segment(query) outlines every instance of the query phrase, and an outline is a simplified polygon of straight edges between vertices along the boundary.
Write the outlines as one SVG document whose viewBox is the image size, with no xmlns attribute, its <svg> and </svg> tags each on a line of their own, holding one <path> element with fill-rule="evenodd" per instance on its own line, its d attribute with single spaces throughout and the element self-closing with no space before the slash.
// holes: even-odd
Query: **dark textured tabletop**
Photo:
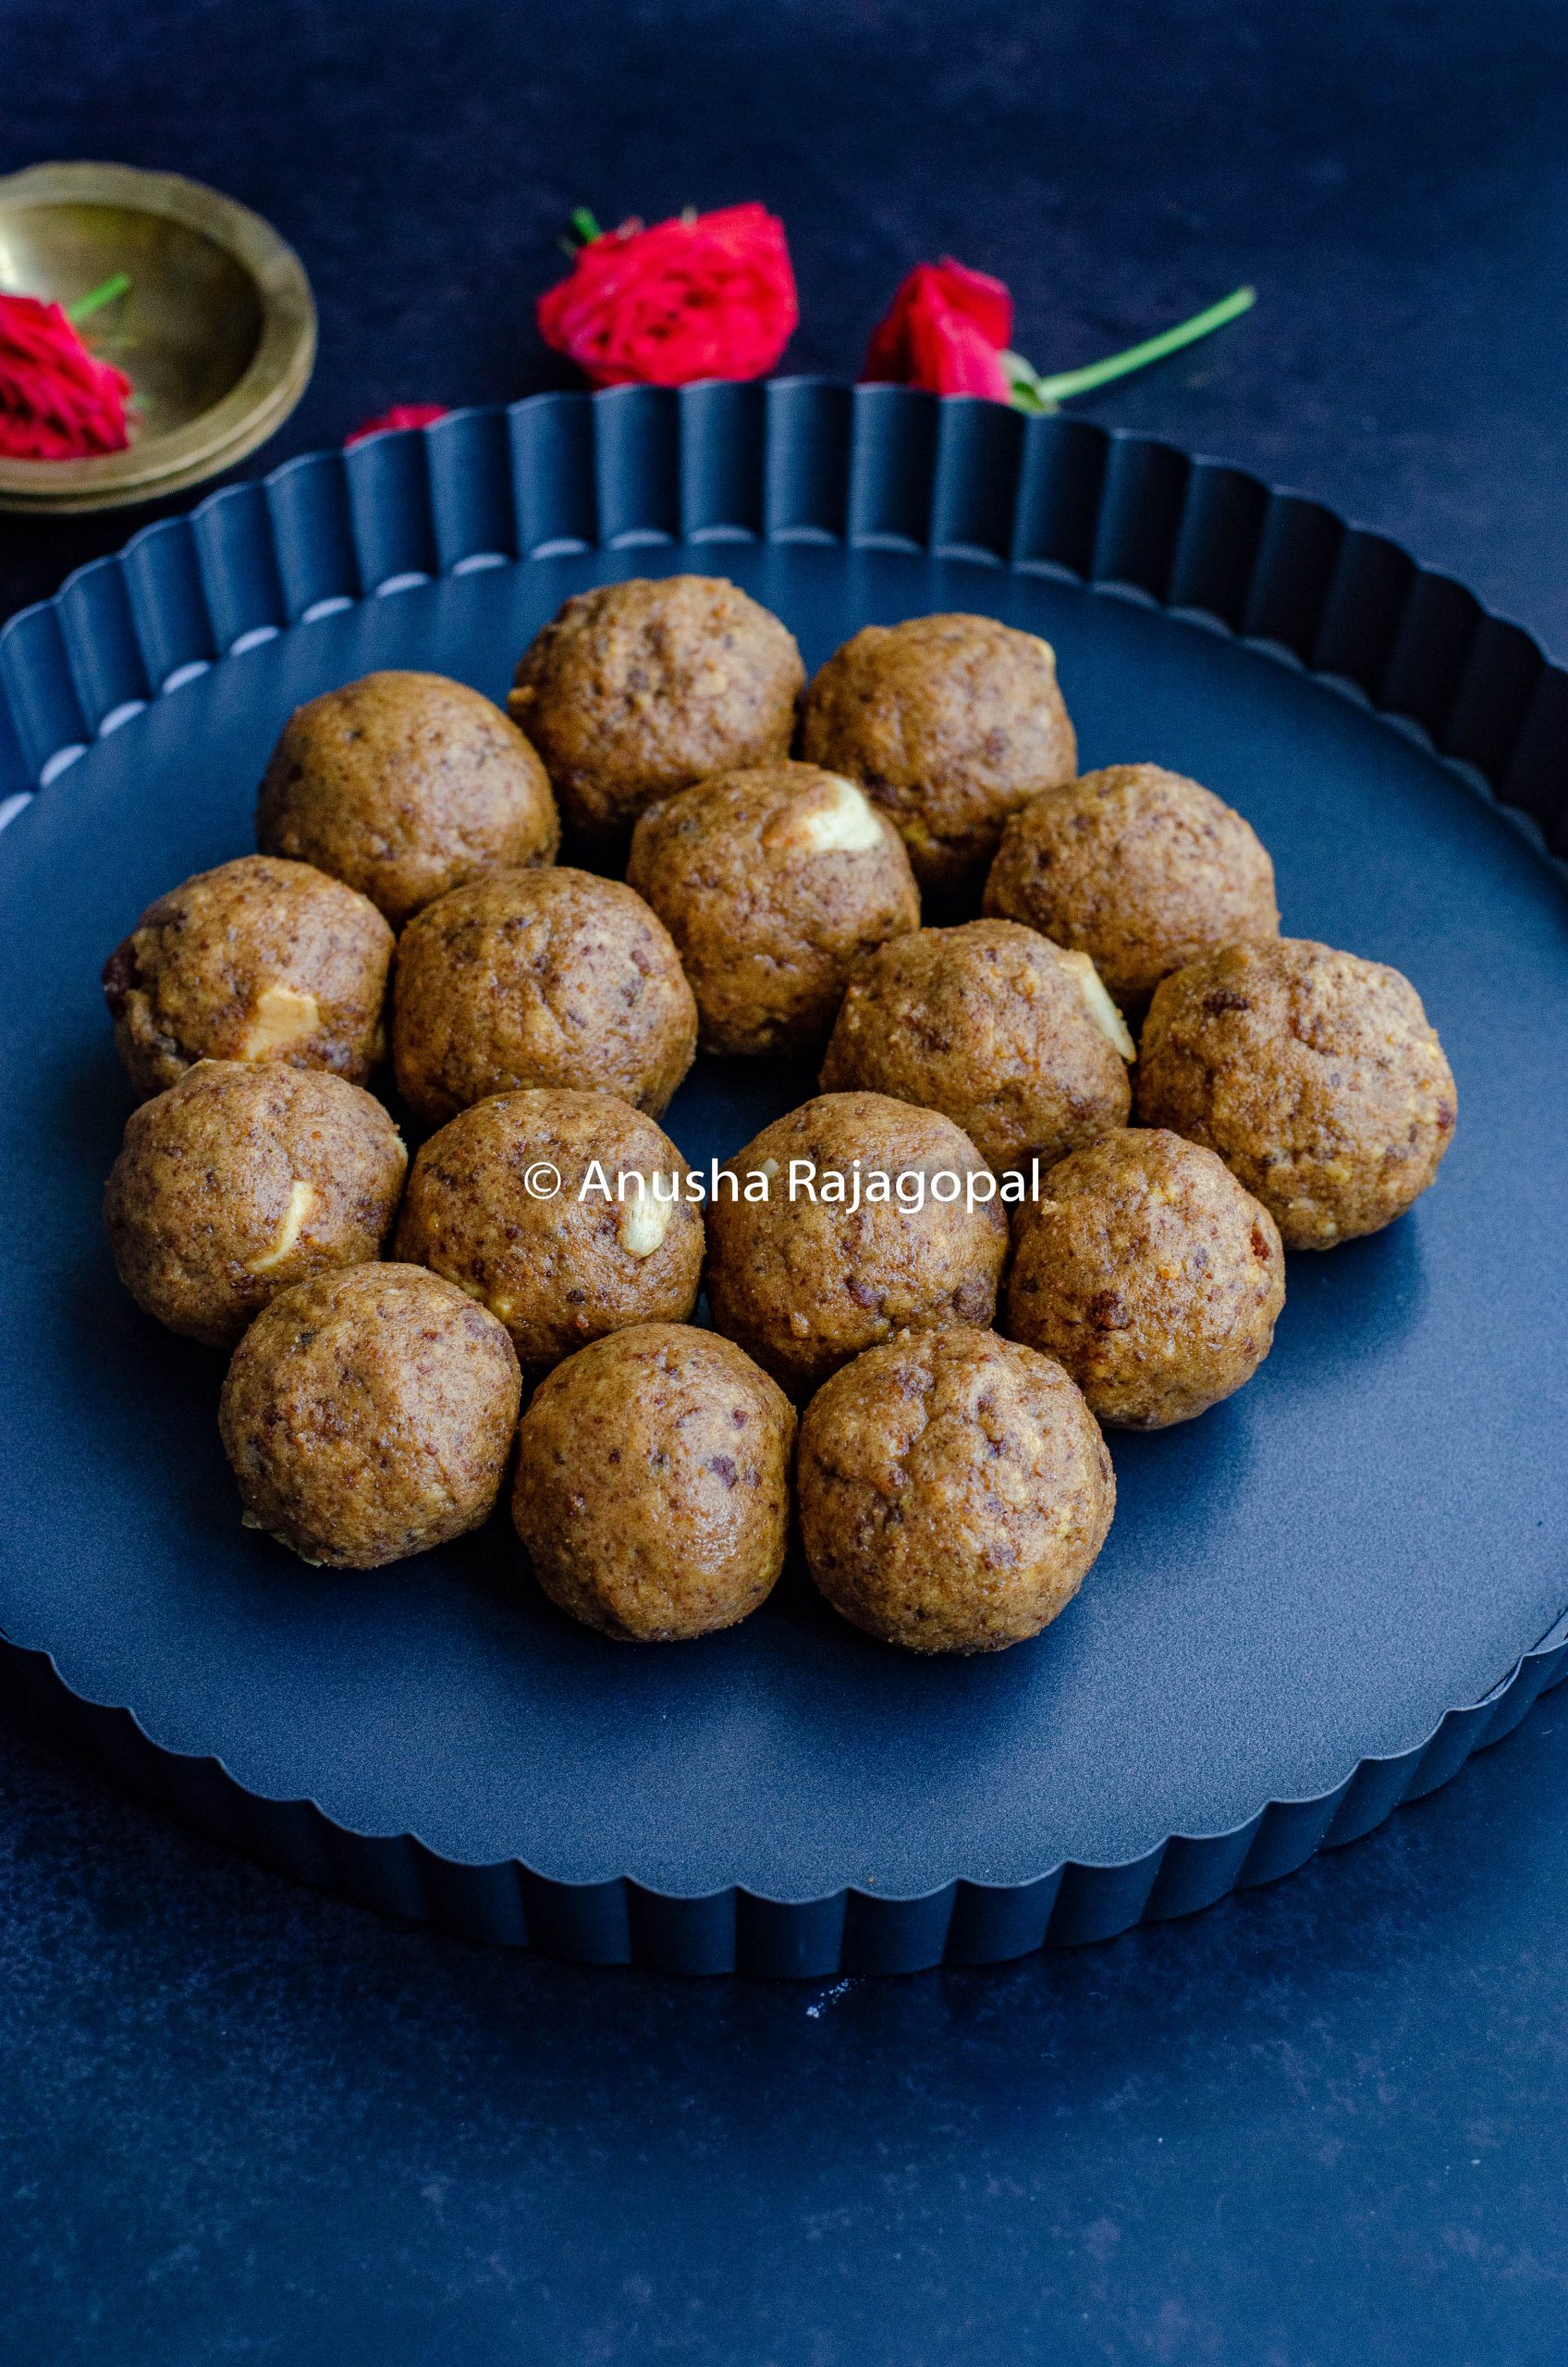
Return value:
<svg viewBox="0 0 1568 2367">
<path fill-rule="evenodd" d="M 1562 2361 L 1568 2342 L 1568 1693 L 1437 1796 L 1359 1845 L 1188 1922 L 1004 1968 L 799 1989 L 582 1970 L 393 1925 L 233 1861 L 118 1792 L 7 1702 L 0 1706 L 0 2344 L 16 2361 L 693 2362 L 693 2367 L 945 2367 L 956 2361 L 1235 2361 L 1256 2367 Z M 322 355 L 310 396 L 256 467 L 328 441 L 392 400 L 495 400 L 569 379 L 537 345 L 531 309 L 572 204 L 611 219 L 758 196 L 787 218 L 804 313 L 786 366 L 850 374 L 878 306 L 909 263 L 948 250 L 1012 283 L 1021 348 L 1042 368 L 1070 367 L 1252 279 L 1258 310 L 1222 338 L 1085 407 L 1289 481 L 1392 534 L 1567 655 L 1568 17 L 1550 0 L 1472 5 L 1072 0 L 147 0 L 134 11 L 0 0 L 0 170 L 55 156 L 109 156 L 212 179 L 270 216 L 302 252 L 322 308 Z M 40 595 L 139 522 L 125 517 L 48 527 L 0 520 L 0 612 Z"/>
</svg>

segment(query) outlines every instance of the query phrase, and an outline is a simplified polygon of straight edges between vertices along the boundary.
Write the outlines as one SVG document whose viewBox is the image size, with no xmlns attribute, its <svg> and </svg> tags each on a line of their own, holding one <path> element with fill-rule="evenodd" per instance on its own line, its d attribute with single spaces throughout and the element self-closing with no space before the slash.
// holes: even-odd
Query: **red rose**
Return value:
<svg viewBox="0 0 1568 2367">
<path fill-rule="evenodd" d="M 94 358 L 60 306 L 22 296 L 0 294 L 0 454 L 11 458 L 59 460 L 125 450 L 129 441 L 125 408 L 132 391 L 130 381 L 117 369 Z"/>
<path fill-rule="evenodd" d="M 969 394 L 1008 403 L 1011 399 L 1011 386 L 1000 356 L 1011 345 L 1012 300 L 1005 284 L 944 257 L 938 264 L 918 264 L 898 288 L 888 312 L 871 335 L 863 374 L 868 380 L 912 384 L 942 394 Z"/>
<path fill-rule="evenodd" d="M 635 222 L 590 239 L 579 251 L 570 275 L 538 299 L 538 326 L 546 344 L 576 362 L 596 386 L 638 383 L 674 386 L 703 379 L 748 380 L 774 367 L 798 322 L 796 288 L 782 224 L 757 202 L 704 214 L 690 214 L 644 228 Z"/>
<path fill-rule="evenodd" d="M 377 434 L 426 426 L 447 415 L 449 407 L 436 403 L 417 402 L 395 405 L 383 413 L 367 420 L 344 438 L 345 448 L 349 448 Z"/>
</svg>

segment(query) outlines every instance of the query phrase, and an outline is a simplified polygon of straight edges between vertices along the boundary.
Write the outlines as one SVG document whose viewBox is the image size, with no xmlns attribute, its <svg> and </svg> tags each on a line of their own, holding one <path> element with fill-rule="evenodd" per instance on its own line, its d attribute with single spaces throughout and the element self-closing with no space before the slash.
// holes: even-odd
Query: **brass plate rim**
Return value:
<svg viewBox="0 0 1568 2367">
<path fill-rule="evenodd" d="M 263 218 L 223 193 L 184 177 L 121 165 L 78 161 L 38 165 L 0 178 L 0 211 L 22 211 L 65 203 L 109 203 L 174 220 L 217 243 L 242 266 L 258 290 L 263 324 L 255 352 L 239 381 L 219 401 L 183 426 L 117 453 L 68 461 L 0 460 L 0 509 L 15 512 L 76 512 L 144 503 L 191 486 L 236 463 L 266 439 L 293 410 L 309 383 L 316 350 L 316 313 L 308 277 L 296 251 Z"/>
</svg>

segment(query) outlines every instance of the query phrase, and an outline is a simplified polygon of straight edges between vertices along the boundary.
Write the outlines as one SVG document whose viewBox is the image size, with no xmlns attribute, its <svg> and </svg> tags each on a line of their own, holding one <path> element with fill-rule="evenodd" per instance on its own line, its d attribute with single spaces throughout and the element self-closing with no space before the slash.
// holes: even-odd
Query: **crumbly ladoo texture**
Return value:
<svg viewBox="0 0 1568 2367">
<path fill-rule="evenodd" d="M 1005 1306 L 1007 1331 L 1057 1360 L 1077 1383 L 1102 1423 L 1148 1429 L 1190 1420 L 1248 1382 L 1268 1353 L 1285 1294 L 1285 1260 L 1275 1220 L 1215 1154 L 1164 1129 L 1123 1129 L 1070 1154 L 1043 1181 L 1041 1197 L 1017 1211 Z"/>
<path fill-rule="evenodd" d="M 820 1078 L 824 1091 L 864 1089 L 940 1111 L 959 1125 L 998 1171 L 1024 1167 L 1034 1156 L 1051 1165 L 1073 1146 L 1126 1122 L 1132 1099 L 1128 1071 L 1134 1047 L 1085 954 L 1066 952 L 1030 928 L 993 918 L 906 936 L 887 944 L 856 969 L 838 1016 Z"/>
<path fill-rule="evenodd" d="M 732 1197 L 723 1178 L 708 1210 L 707 1292 L 713 1321 L 796 1396 L 809 1392 L 851 1357 L 906 1329 L 991 1323 L 1009 1233 L 1000 1203 L 980 1193 L 996 1183 L 976 1147 L 950 1119 L 879 1095 L 853 1092 L 821 1096 L 773 1122 L 729 1163 L 742 1192 L 758 1174 L 767 1179 L 767 1199 Z M 957 1178 L 957 1198 L 937 1200 L 928 1185 L 934 1178 Z M 893 1197 L 869 1198 L 876 1175 L 890 1178 Z M 896 1197 L 900 1176 L 908 1176 L 908 1206 Z M 913 1205 L 921 1178 L 927 1184 L 924 1206 Z M 805 1186 L 807 1166 L 815 1171 L 815 1201 Z M 861 1206 L 852 1208 L 858 1162 Z M 969 1178 L 977 1179 L 974 1207 L 969 1206 Z"/>
<path fill-rule="evenodd" d="M 1034 799 L 1008 823 L 986 883 L 985 911 L 1035 927 L 1060 945 L 1089 954 L 1117 1003 L 1140 1016 L 1160 979 L 1221 944 L 1279 936 L 1279 916 L 1271 859 L 1245 819 L 1199 783 L 1155 765 L 1108 767 Z"/>
<path fill-rule="evenodd" d="M 660 1114 L 692 1063 L 696 1045 L 697 1010 L 667 928 L 642 898 L 624 884 L 565 866 L 493 874 L 440 898 L 411 920 L 398 941 L 393 996 L 393 1049 L 398 1089 L 423 1120 L 437 1125 L 489 1095 L 532 1086 L 608 1092 L 652 1114 Z"/>
<path fill-rule="evenodd" d="M 704 1237 L 700 1209 L 687 1196 L 688 1167 L 675 1146 L 655 1122 L 618 1098 L 600 1093 L 537 1089 L 493 1096 L 460 1113 L 423 1146 L 414 1163 L 396 1236 L 398 1257 L 432 1268 L 479 1300 L 506 1326 L 525 1371 L 540 1373 L 596 1338 L 635 1323 L 685 1321 L 693 1311 L 700 1285 Z"/>
<path fill-rule="evenodd" d="M 794 638 L 778 619 L 725 579 L 680 575 L 660 580 L 633 579 L 573 596 L 538 634 L 519 663 L 508 710 L 542 755 L 568 823 L 586 834 L 612 837 L 627 830 L 647 804 L 712 773 L 763 764 L 788 756 L 804 671 Z"/>
<path fill-rule="evenodd" d="M 857 780 L 900 830 L 921 887 L 950 889 L 983 877 L 1008 817 L 1039 791 L 1071 780 L 1076 771 L 1076 739 L 1058 681 L 1054 653 L 1041 639 L 982 616 L 937 613 L 889 627 L 867 626 L 840 647 L 813 680 L 802 701 L 799 753 L 809 761 Z"/>
<path fill-rule="evenodd" d="M 342 1568 L 372 1568 L 429 1550 L 482 1524 L 499 1494 L 519 1410 L 521 1376 L 505 1328 L 456 1286 L 419 1267 L 379 1263 L 341 1269 L 299 1284 L 275 1297 L 247 1331 L 230 1364 L 220 1399 L 220 1436 L 240 1490 L 246 1525 L 265 1530 L 310 1563 Z"/>
<path fill-rule="evenodd" d="M 1430 1184 L 1453 1135 L 1458 1101 L 1452 1072 L 1414 987 L 1398 970 L 1308 940 L 1284 939 L 1225 947 L 1174 974 L 1157 989 L 1142 1036 L 1136 1095 L 1140 1122 L 1171 1129 L 1215 1151 L 1274 1217 L 1287 1249 L 1321 1249 L 1378 1230 L 1402 1214 Z"/>
<path fill-rule="evenodd" d="M 258 844 L 265 853 L 308 861 L 368 896 L 397 930 L 433 899 L 489 871 L 552 862 L 558 845 L 559 824 L 545 768 L 520 730 L 480 693 L 446 676 L 388 669 L 373 673 L 317 697 L 294 712 L 277 742 L 260 787 L 256 821 Z"/>
<path fill-rule="evenodd" d="M 205 1061 L 132 1112 L 105 1194 L 104 1215 L 117 1272 L 140 1307 L 173 1331 L 213 1346 L 230 1347 L 270 1298 L 319 1271 L 375 1259 L 396 1213 L 407 1165 L 407 1153 L 390 1116 L 370 1094 L 330 1073 L 264 1063 Z"/>
<path fill-rule="evenodd" d="M 916 1652 L 970 1654 L 1004 1649 L 1039 1634 L 1072 1600 L 1104 1543 L 1115 1509 L 1115 1479 L 1104 1440 L 1079 1390 L 1057 1362 L 1025 1346 L 974 1329 L 909 1335 L 869 1351 L 834 1375 L 814 1397 L 802 1418 L 796 1474 L 802 1536 L 812 1577 L 833 1609 L 871 1635 Z"/>
<path fill-rule="evenodd" d="M 155 901 L 104 966 L 103 986 L 120 1056 L 135 1090 L 143 1097 L 166 1090 L 200 1060 L 274 1061 L 300 1068 L 325 1068 L 362 1085 L 384 1050 L 383 1011 L 394 938 L 384 917 L 365 897 L 310 865 L 255 854 L 193 877 Z"/>
<path fill-rule="evenodd" d="M 794 1412 L 781 1391 L 738 1347 L 704 1331 L 656 1322 L 617 1331 L 557 1366 L 537 1389 L 520 1427 L 512 1500 L 515 1525 L 543 1590 L 563 1610 L 601 1633 L 621 1640 L 655 1642 L 683 1640 L 736 1625 L 763 1602 L 780 1574 L 788 1540 Z"/>
<path fill-rule="evenodd" d="M 855 783 L 813 766 L 784 761 L 710 777 L 647 810 L 635 828 L 627 877 L 668 926 L 697 1000 L 702 1049 L 718 1054 L 758 1054 L 818 1046 L 831 1026 L 853 964 L 879 945 L 919 926 L 919 898 L 901 839 Z"/>
</svg>

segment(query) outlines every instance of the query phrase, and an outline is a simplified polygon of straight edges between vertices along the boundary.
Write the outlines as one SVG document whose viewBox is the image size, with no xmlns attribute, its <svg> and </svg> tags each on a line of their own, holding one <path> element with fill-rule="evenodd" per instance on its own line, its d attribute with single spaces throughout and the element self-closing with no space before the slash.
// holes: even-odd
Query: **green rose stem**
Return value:
<svg viewBox="0 0 1568 2367">
<path fill-rule="evenodd" d="M 1244 286 L 1194 316 L 1125 350 L 1077 370 L 1042 378 L 1021 355 L 1007 350 L 1001 356 L 1015 406 L 1028 412 L 1052 412 L 1065 400 L 1131 374 L 1199 340 L 1248 312 L 1256 301 L 1256 288 Z"/>
<path fill-rule="evenodd" d="M 65 309 L 68 320 L 76 326 L 129 290 L 131 285 L 129 276 L 122 271 L 113 275 Z"/>
</svg>

